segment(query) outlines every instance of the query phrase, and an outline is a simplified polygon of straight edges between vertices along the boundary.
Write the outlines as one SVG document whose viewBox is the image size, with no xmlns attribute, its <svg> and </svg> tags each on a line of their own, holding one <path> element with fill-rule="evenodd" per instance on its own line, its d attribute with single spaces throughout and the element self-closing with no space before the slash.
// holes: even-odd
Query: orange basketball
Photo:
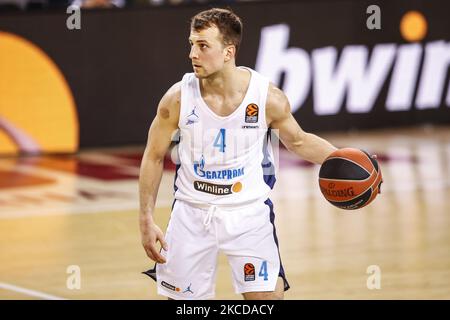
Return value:
<svg viewBox="0 0 450 320">
<path fill-rule="evenodd" d="M 380 186 L 382 182 L 382 174 L 377 160 L 366 152 L 362 150 L 351 148 L 343 148 L 332 153 L 322 164 L 319 173 L 319 184 L 321 191 L 326 199 L 332 204 L 340 208 L 349 210 L 361 208 L 372 202 L 380 191 Z"/>
</svg>

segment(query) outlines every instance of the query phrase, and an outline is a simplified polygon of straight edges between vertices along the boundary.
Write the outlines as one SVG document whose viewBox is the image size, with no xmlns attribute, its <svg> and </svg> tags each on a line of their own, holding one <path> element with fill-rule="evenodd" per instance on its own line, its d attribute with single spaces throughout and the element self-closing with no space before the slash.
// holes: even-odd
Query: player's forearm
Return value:
<svg viewBox="0 0 450 320">
<path fill-rule="evenodd" d="M 308 161 L 318 164 L 322 164 L 327 157 L 333 152 L 338 149 L 330 143 L 324 139 L 310 133 L 304 133 L 298 140 L 291 143 L 288 149 L 296 154 L 302 158 Z"/>
<path fill-rule="evenodd" d="M 139 181 L 140 209 L 140 219 L 147 221 L 152 221 L 153 217 L 153 212 L 155 207 L 158 191 L 162 176 L 163 170 L 163 165 L 164 157 L 149 157 L 148 155 L 144 154 L 140 170 Z"/>
</svg>

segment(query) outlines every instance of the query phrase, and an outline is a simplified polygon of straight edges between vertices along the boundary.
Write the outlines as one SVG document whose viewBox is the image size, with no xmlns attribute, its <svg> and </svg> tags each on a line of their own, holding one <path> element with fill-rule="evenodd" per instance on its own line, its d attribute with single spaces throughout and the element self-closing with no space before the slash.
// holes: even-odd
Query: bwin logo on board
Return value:
<svg viewBox="0 0 450 320">
<path fill-rule="evenodd" d="M 450 87 L 446 82 L 450 58 L 450 43 L 444 40 L 440 40 L 423 43 L 417 42 L 405 44 L 389 43 L 376 44 L 372 49 L 364 45 L 347 45 L 341 49 L 331 46 L 314 49 L 310 53 L 301 48 L 292 47 L 288 48 L 290 29 L 285 23 L 262 28 L 255 70 L 267 76 L 273 83 L 277 84 L 283 71 L 285 75 L 283 89 L 289 99 L 293 113 L 300 108 L 311 92 L 314 112 L 318 115 L 332 115 L 340 113 L 345 96 L 347 113 L 370 113 L 384 85 L 388 82 L 385 106 L 388 111 L 405 111 L 415 108 L 419 110 L 439 108 L 443 98 L 446 105 L 450 107 Z"/>
</svg>

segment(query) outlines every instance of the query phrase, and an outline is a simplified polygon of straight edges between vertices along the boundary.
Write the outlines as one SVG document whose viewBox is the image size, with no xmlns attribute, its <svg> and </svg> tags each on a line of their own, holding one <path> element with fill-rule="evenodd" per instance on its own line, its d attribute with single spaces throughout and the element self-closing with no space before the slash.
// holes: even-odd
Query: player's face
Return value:
<svg viewBox="0 0 450 320">
<path fill-rule="evenodd" d="M 222 37 L 218 28 L 214 26 L 200 31 L 191 30 L 189 40 L 191 47 L 189 57 L 192 63 L 195 75 L 199 78 L 205 78 L 221 70 L 225 64 L 227 51 L 222 41 Z"/>
</svg>

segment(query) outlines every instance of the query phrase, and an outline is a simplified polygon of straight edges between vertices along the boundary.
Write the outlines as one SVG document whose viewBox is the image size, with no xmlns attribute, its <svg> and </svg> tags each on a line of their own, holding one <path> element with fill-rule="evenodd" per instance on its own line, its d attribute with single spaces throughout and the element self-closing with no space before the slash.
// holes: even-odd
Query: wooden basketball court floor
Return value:
<svg viewBox="0 0 450 320">
<path fill-rule="evenodd" d="M 291 288 L 285 295 L 285 299 L 450 299 L 450 127 L 421 127 L 406 129 L 356 132 L 321 135 L 339 147 L 358 147 L 378 155 L 384 179 L 381 195 L 368 207 L 355 211 L 342 211 L 328 204 L 319 191 L 317 180 L 319 166 L 310 166 L 285 151 L 280 151 L 280 165 L 277 182 L 271 198 L 275 205 L 276 223 L 281 255 Z M 52 157 L 0 158 L 0 299 L 166 299 L 157 295 L 155 283 L 141 272 L 153 266 L 141 247 L 138 223 L 138 193 L 137 179 L 142 146 L 132 148 L 85 150 L 75 157 Z M 157 221 L 162 228 L 167 226 L 172 200 L 173 166 L 168 162 L 160 190 L 156 215 Z M 242 299 L 233 292 L 230 269 L 225 258 L 220 256 L 215 299 Z M 379 269 L 380 288 L 369 289 L 367 283 L 374 267 Z M 79 290 L 68 285 L 79 274 Z M 75 266 L 79 272 L 73 273 L 71 266 Z"/>
</svg>

